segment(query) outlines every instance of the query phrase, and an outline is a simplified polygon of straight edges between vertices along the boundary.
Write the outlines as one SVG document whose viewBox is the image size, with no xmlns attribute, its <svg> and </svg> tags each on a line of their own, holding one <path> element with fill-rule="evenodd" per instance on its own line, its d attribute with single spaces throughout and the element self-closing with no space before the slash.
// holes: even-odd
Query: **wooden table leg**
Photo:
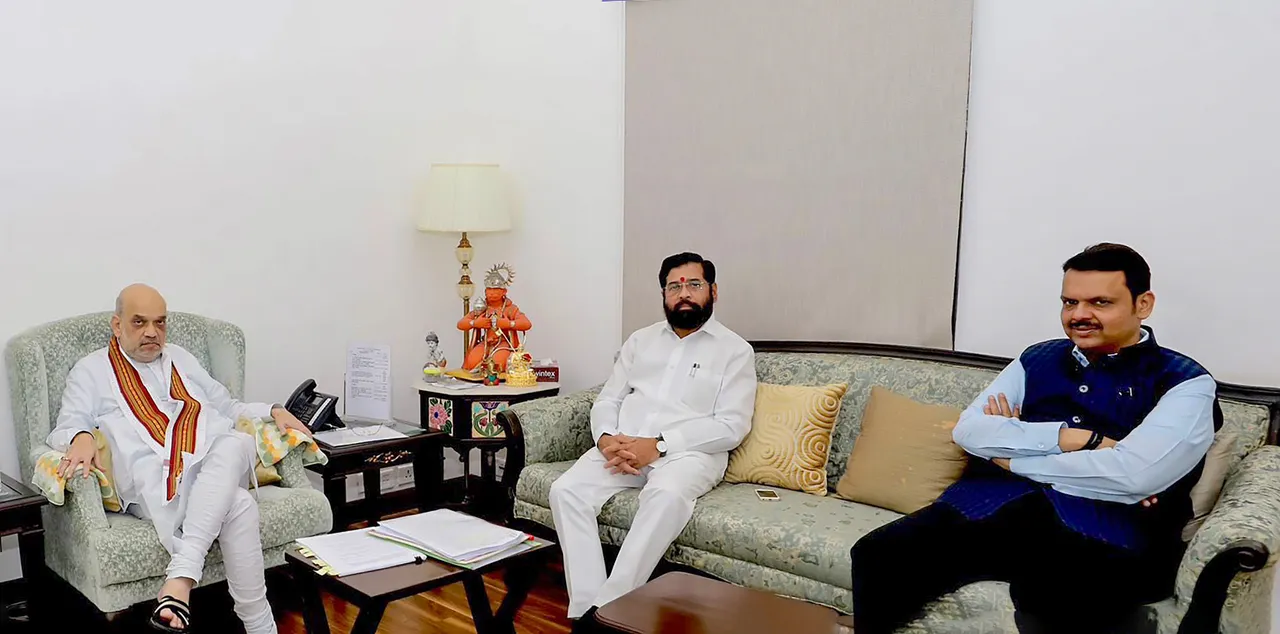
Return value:
<svg viewBox="0 0 1280 634">
<path fill-rule="evenodd" d="M 384 602 L 376 602 L 365 606 L 361 606 L 352 630 L 352 634 L 376 634 L 380 622 L 385 610 L 387 604 Z"/>
<path fill-rule="evenodd" d="M 363 519 L 368 522 L 370 526 L 377 525 L 381 515 L 380 509 L 381 485 L 381 469 L 374 468 L 363 472 L 364 488 L 363 513 Z"/>
<path fill-rule="evenodd" d="M 492 610 L 482 576 L 476 573 L 472 572 L 465 576 L 463 582 L 477 634 L 515 634 L 513 622 L 509 620 L 504 622 L 496 618 Z"/>
<path fill-rule="evenodd" d="M 307 568 L 293 566 L 291 570 L 292 576 L 300 593 L 303 605 L 303 615 L 307 634 L 331 634 L 322 598 L 320 594 L 315 572 Z"/>
<path fill-rule="evenodd" d="M 27 588 L 27 609 L 31 625 L 37 628 L 50 624 L 49 613 L 46 609 L 45 595 L 48 591 L 46 580 L 46 571 L 44 541 L 44 530 L 39 528 L 20 533 L 18 537 L 20 553 L 20 561 Z"/>
<path fill-rule="evenodd" d="M 542 556 L 534 555 L 532 560 L 524 559 L 517 562 L 513 562 L 504 575 L 507 592 L 495 616 L 496 623 L 513 623 L 516 614 L 523 604 L 539 576 L 543 566 Z"/>
<path fill-rule="evenodd" d="M 350 519 L 347 511 L 346 484 L 346 476 L 341 474 L 327 474 L 323 475 L 323 491 L 330 505 L 333 516 L 333 532 L 345 531 L 350 523 Z"/>
<path fill-rule="evenodd" d="M 425 512 L 442 507 L 443 461 L 443 445 L 438 442 L 430 442 L 420 448 L 413 461 L 414 483 L 419 512 Z"/>
</svg>

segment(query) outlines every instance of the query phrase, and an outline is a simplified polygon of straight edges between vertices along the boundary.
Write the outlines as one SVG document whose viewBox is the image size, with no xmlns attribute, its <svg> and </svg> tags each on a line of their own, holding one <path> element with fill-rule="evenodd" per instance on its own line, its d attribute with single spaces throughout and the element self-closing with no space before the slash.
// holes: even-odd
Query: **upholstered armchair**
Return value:
<svg viewBox="0 0 1280 634">
<path fill-rule="evenodd" d="M 151 523 L 123 513 L 105 512 L 95 479 L 72 478 L 64 506 L 46 506 L 44 512 L 46 562 L 50 571 L 77 589 L 98 608 L 107 614 L 122 611 L 137 603 L 154 600 L 162 584 L 169 558 Z M 44 441 L 57 419 L 68 372 L 80 358 L 106 345 L 111 335 L 108 312 L 77 316 L 37 327 L 11 338 L 5 350 L 22 479 L 30 482 L 37 457 L 50 449 Z M 322 493 L 309 486 L 299 453 L 293 452 L 278 464 L 282 482 L 258 488 L 262 543 L 267 567 L 283 564 L 283 549 L 295 539 L 329 532 L 332 522 L 331 508 Z M 242 330 L 232 324 L 196 315 L 169 312 L 168 339 L 191 352 L 236 398 L 243 398 L 245 369 L 245 342 Z M 225 580 L 220 549 L 216 542 L 206 561 L 202 585 Z"/>
</svg>

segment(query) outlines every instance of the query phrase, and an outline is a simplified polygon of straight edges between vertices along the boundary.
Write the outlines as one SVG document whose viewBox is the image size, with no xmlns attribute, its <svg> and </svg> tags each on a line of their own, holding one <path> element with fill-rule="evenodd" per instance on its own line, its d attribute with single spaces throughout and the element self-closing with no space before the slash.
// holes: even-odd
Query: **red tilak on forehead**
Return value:
<svg viewBox="0 0 1280 634">
<path fill-rule="evenodd" d="M 683 283 L 687 280 L 686 279 L 685 277 L 681 277 L 679 281 L 682 283 Z"/>
</svg>

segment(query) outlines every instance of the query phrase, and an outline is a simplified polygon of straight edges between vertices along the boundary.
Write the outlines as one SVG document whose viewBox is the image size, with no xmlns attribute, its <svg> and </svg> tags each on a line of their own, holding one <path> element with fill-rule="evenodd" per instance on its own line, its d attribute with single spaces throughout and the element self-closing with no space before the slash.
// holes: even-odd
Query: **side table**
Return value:
<svg viewBox="0 0 1280 634">
<path fill-rule="evenodd" d="M 48 502 L 42 494 L 0 472 L 0 536 L 18 534 L 21 566 L 27 595 L 26 612 L 34 630 L 42 623 L 47 623 L 43 602 L 47 591 L 43 525 L 41 508 Z M 8 605 L 0 604 L 0 624 L 11 624 Z M 6 625 L 6 631 L 12 626 Z"/>
<path fill-rule="evenodd" d="M 414 386 L 420 396 L 420 420 L 422 428 L 445 433 L 445 445 L 456 450 L 462 457 L 464 468 L 463 485 L 462 510 L 491 519 L 504 519 L 510 511 L 510 490 L 500 495 L 495 489 L 503 488 L 496 478 L 496 453 L 524 440 L 512 434 L 503 412 L 516 403 L 559 395 L 560 385 L 554 382 L 539 383 L 531 387 L 491 386 L 477 385 L 461 390 L 446 388 L 420 379 Z M 481 491 L 475 491 L 470 482 L 470 449 L 479 449 L 481 453 Z"/>
<path fill-rule="evenodd" d="M 440 507 L 443 476 L 443 443 L 445 435 L 407 422 L 394 421 L 381 424 L 406 435 L 401 438 L 333 446 L 317 438 L 318 447 L 330 458 L 326 465 L 313 464 L 306 467 L 322 476 L 324 493 L 330 504 L 334 516 L 333 531 L 345 531 L 352 522 L 361 521 L 375 523 L 383 514 L 416 507 L 420 512 Z M 397 493 L 395 499 L 384 500 L 381 494 L 381 469 L 408 463 L 413 463 L 414 490 L 405 494 Z M 362 473 L 364 480 L 364 500 L 357 503 L 348 502 L 346 496 L 346 478 L 352 473 Z M 360 420 L 347 420 L 348 428 L 379 424 Z"/>
</svg>

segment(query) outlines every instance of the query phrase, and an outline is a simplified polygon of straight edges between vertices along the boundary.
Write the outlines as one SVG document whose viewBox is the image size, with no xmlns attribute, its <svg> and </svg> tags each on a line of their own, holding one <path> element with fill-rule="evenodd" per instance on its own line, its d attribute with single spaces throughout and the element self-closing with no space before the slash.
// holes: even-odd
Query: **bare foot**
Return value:
<svg viewBox="0 0 1280 634">
<path fill-rule="evenodd" d="M 159 593 L 158 600 L 166 596 L 170 596 L 190 605 L 190 593 L 195 581 L 191 579 L 183 577 L 167 579 Z M 169 609 L 165 608 L 160 611 L 159 615 L 160 619 L 165 621 L 172 627 L 178 629 L 185 629 L 186 625 L 180 618 Z"/>
</svg>

